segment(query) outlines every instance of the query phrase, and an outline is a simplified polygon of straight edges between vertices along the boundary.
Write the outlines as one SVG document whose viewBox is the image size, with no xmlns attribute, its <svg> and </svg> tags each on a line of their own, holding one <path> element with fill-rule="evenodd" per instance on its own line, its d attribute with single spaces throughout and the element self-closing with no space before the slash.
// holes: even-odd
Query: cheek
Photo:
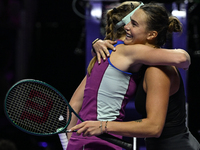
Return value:
<svg viewBox="0 0 200 150">
<path fill-rule="evenodd" d="M 140 42 L 141 42 L 141 44 L 145 42 L 146 40 L 146 36 L 144 34 L 140 33 L 138 33 L 138 34 L 133 37 L 135 37 L 135 41 Z"/>
</svg>

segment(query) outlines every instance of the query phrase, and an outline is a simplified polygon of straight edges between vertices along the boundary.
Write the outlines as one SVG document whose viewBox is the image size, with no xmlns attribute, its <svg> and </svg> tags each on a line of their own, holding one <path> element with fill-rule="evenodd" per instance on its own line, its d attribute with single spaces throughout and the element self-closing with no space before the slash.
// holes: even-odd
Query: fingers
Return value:
<svg viewBox="0 0 200 150">
<path fill-rule="evenodd" d="M 111 44 L 115 44 L 116 42 L 117 41 L 105 40 L 98 40 L 93 46 L 94 50 L 96 51 L 98 63 L 100 64 L 101 62 L 101 58 L 103 58 L 103 60 L 106 60 L 106 57 L 109 57 L 110 55 L 109 51 L 107 50 L 110 49 L 115 51 L 115 47 Z"/>
<path fill-rule="evenodd" d="M 97 55 L 97 59 L 99 65 L 101 62 L 101 56 L 98 52 Z"/>
<path fill-rule="evenodd" d="M 74 132 L 73 131 L 77 130 L 76 134 L 79 135 L 83 134 L 81 135 L 84 136 L 92 136 L 102 134 L 102 130 L 99 125 L 100 125 L 100 122 L 98 121 L 85 121 L 87 122 L 83 122 L 75 126 L 70 129 L 70 132 Z"/>
<path fill-rule="evenodd" d="M 118 41 L 106 40 L 107 41 L 111 44 L 116 44 L 117 42 Z"/>
<path fill-rule="evenodd" d="M 116 50 L 114 46 L 112 45 L 117 43 L 117 41 L 106 40 L 106 44 L 107 48 L 112 50 L 115 51 Z"/>
<path fill-rule="evenodd" d="M 105 48 L 104 46 L 103 51 L 100 51 L 104 54 L 105 58 L 110 56 L 110 54 L 106 46 Z M 104 58 L 104 60 L 105 60 L 105 59 Z"/>
<path fill-rule="evenodd" d="M 79 124 L 75 126 L 68 130 L 66 131 L 68 132 L 72 132 L 76 131 L 76 133 L 81 126 L 81 124 Z"/>
<path fill-rule="evenodd" d="M 78 135 L 79 135 L 83 134 L 81 135 L 86 136 L 90 133 L 88 133 L 88 129 L 85 124 L 85 122 L 84 122 L 82 123 L 81 123 L 71 128 L 69 131 L 72 132 L 76 131 L 77 136 Z"/>
<path fill-rule="evenodd" d="M 101 57 L 105 62 L 106 58 L 110 56 L 109 53 L 109 52 L 106 47 L 102 47 L 101 50 L 100 49 L 97 53 L 97 58 L 99 65 L 101 62 Z"/>
<path fill-rule="evenodd" d="M 86 126 L 86 122 L 83 122 L 71 128 L 69 131 L 72 132 L 76 131 L 76 134 L 79 135 L 83 134 L 83 136 L 87 136 L 88 134 L 88 127 Z"/>
</svg>

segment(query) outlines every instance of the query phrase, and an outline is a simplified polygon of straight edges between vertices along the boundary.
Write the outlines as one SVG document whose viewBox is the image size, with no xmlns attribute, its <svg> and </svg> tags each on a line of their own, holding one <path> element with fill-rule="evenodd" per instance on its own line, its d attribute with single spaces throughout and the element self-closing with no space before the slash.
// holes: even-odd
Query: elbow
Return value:
<svg viewBox="0 0 200 150">
<path fill-rule="evenodd" d="M 162 131 L 159 130 L 155 132 L 154 135 L 155 138 L 159 138 L 161 135 Z"/>
<path fill-rule="evenodd" d="M 191 63 L 190 55 L 184 50 L 181 51 L 183 52 L 182 55 L 181 54 L 178 60 L 178 63 L 181 64 L 182 67 L 185 68 L 189 68 L 189 67 Z"/>
<path fill-rule="evenodd" d="M 161 136 L 162 130 L 164 128 L 158 127 L 160 126 L 155 126 L 153 129 L 151 135 L 152 133 L 151 137 L 159 138 Z"/>
</svg>

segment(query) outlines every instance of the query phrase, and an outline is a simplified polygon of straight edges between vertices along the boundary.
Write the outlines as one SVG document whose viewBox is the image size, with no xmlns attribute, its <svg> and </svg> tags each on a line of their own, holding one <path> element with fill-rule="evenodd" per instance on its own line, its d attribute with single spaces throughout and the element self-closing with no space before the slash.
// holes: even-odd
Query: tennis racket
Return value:
<svg viewBox="0 0 200 150">
<path fill-rule="evenodd" d="M 5 113 L 7 117 L 11 122 L 14 126 L 18 128 L 24 132 L 35 135 L 44 136 L 62 133 L 66 132 L 66 129 L 70 122 L 71 118 L 71 113 L 75 114 L 79 120 L 83 121 L 78 114 L 74 111 L 65 98 L 60 92 L 50 85 L 44 82 L 38 80 L 28 79 L 24 79 L 14 84 L 9 90 L 6 95 L 5 100 Z M 113 136 L 105 133 L 98 136 L 97 137 L 119 146 L 128 150 L 132 150 L 133 146 L 132 144 Z"/>
</svg>

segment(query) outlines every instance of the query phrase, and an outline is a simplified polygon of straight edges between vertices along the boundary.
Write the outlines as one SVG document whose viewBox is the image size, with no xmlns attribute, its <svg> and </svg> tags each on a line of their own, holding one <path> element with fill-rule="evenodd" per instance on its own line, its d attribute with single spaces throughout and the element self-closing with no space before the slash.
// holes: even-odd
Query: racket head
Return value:
<svg viewBox="0 0 200 150">
<path fill-rule="evenodd" d="M 30 79 L 25 79 L 18 82 L 11 87 L 8 91 L 5 98 L 4 105 L 5 114 L 12 124 L 22 131 L 30 134 L 42 136 L 56 134 L 61 132 L 65 132 L 65 130 L 70 122 L 71 118 L 71 108 L 64 96 L 56 89 L 50 85 L 44 82 L 38 80 Z"/>
</svg>

